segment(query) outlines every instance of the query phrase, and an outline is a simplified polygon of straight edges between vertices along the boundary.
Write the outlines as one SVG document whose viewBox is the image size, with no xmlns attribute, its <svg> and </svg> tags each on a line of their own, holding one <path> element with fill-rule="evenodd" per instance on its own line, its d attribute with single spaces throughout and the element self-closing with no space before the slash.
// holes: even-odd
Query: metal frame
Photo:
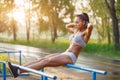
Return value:
<svg viewBox="0 0 120 80">
<path fill-rule="evenodd" d="M 40 71 L 35 70 L 25 67 L 19 65 L 13 64 L 13 65 L 18 67 L 23 70 L 34 73 L 40 75 L 42 75 L 42 79 L 41 77 L 40 80 L 48 80 L 48 78 L 50 78 L 54 80 L 57 80 L 57 77 L 55 76 L 50 75 Z M 7 78 L 6 73 L 6 62 L 4 61 L 0 61 L 1 64 L 2 62 L 2 78 L 3 76 L 2 80 L 6 80 L 6 76 Z"/>
<path fill-rule="evenodd" d="M 10 58 L 10 54 L 20 53 L 19 54 L 19 65 L 23 64 L 22 63 L 22 54 L 21 50 L 19 51 L 0 51 L 0 54 L 8 54 L 8 58 Z"/>
<path fill-rule="evenodd" d="M 44 74 L 44 69 L 41 70 L 42 72 L 31 69 L 26 67 L 20 66 L 22 63 L 22 55 L 21 51 L 14 51 L 16 52 L 12 51 L 10 52 L 8 51 L 1 51 L 0 54 L 3 53 L 1 54 L 6 53 L 9 55 L 11 53 L 19 53 L 20 54 L 19 57 L 19 65 L 13 64 L 14 65 L 19 67 L 24 70 L 37 74 L 41 75 L 41 80 L 48 80 L 48 78 L 53 78 L 51 79 L 55 80 L 58 78 L 56 76 L 52 76 L 45 73 Z M 70 64 L 66 64 L 66 67 L 72 68 L 80 70 L 84 70 L 85 71 L 93 73 L 92 74 L 92 80 L 96 80 L 96 74 L 108 75 L 107 74 L 107 73 L 108 72 L 99 70 L 88 68 L 87 68 L 75 65 Z M 0 61 L 1 64 L 2 62 L 2 70 L 3 80 L 6 80 L 6 64 L 5 63 L 7 62 L 3 61 Z"/>
<path fill-rule="evenodd" d="M 83 70 L 89 72 L 93 73 L 92 74 L 92 80 L 96 80 L 96 74 L 108 75 L 107 74 L 107 73 L 108 72 L 99 70 L 88 68 L 87 68 L 75 65 L 70 64 L 66 64 L 66 68 L 67 67 L 79 70 Z"/>
</svg>

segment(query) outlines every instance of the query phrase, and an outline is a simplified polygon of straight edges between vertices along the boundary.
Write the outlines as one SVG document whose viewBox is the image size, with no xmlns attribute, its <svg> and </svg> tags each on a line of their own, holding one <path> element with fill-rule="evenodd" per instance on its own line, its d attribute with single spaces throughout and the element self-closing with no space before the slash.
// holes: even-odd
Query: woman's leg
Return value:
<svg viewBox="0 0 120 80">
<path fill-rule="evenodd" d="M 53 66 L 51 67 L 61 66 L 67 64 L 67 63 L 72 64 L 72 60 L 71 59 L 68 55 L 60 54 L 58 55 L 57 55 L 50 57 L 44 59 L 40 61 L 27 66 L 25 67 L 31 68 L 37 70 L 39 70 L 45 67 L 49 67 Z M 22 73 L 27 72 L 22 70 L 20 72 Z"/>
<path fill-rule="evenodd" d="M 58 53 L 53 53 L 55 54 L 51 54 L 46 56 L 34 61 L 27 63 L 23 65 L 25 67 L 35 63 L 40 62 L 40 61 L 45 59 L 51 57 L 58 55 Z"/>
</svg>

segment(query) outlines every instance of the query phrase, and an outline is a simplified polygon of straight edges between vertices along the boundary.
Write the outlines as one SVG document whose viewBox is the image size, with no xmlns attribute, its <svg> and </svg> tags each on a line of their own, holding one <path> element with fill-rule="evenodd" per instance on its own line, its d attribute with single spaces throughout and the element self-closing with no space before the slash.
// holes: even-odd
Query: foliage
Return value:
<svg viewBox="0 0 120 80">
<path fill-rule="evenodd" d="M 8 61 L 8 59 L 7 55 L 3 54 L 5 55 L 1 54 L 0 55 L 0 60 L 7 61 Z"/>
<path fill-rule="evenodd" d="M 105 4 L 105 1 L 103 0 L 95 1 L 97 0 L 91 0 L 90 3 L 90 5 L 94 13 L 93 13 L 95 21 L 96 19 L 96 23 L 95 27 L 96 25 L 95 29 L 96 28 L 99 35 L 99 37 L 97 37 L 101 40 L 104 39 L 109 36 L 111 37 L 112 31 L 111 33 L 111 28 L 110 15 L 108 14 L 109 12 Z M 109 39 L 108 37 L 108 43 L 110 43 L 109 40 L 111 41 L 110 37 Z M 99 18 L 100 18 L 102 19 L 98 19 Z M 101 20 L 101 22 L 99 21 Z M 103 7 L 105 8 L 102 8 Z"/>
<path fill-rule="evenodd" d="M 115 0 L 105 0 L 105 3 L 109 11 L 109 13 L 111 17 L 112 21 L 113 35 L 114 48 L 117 49 L 119 49 L 120 47 L 120 46 L 119 43 L 120 45 L 119 40 L 119 32 L 118 19 L 116 14 L 116 10 L 115 5 L 115 3 L 116 5 Z M 117 1 L 116 0 L 116 2 L 117 2 Z"/>
<path fill-rule="evenodd" d="M 120 0 L 117 0 L 116 5 L 115 4 L 117 16 L 120 22 Z"/>
<path fill-rule="evenodd" d="M 58 30 L 61 31 L 65 32 L 64 24 L 63 19 L 67 16 L 69 15 L 71 19 L 73 18 L 74 8 L 73 4 L 72 6 L 72 1 L 70 0 L 40 0 L 40 2 L 38 2 L 38 3 L 34 1 L 34 5 L 38 5 L 37 4 L 39 5 L 37 6 L 33 9 L 37 11 L 37 14 L 39 18 L 39 28 L 40 32 L 48 30 L 51 31 L 51 37 L 53 40 L 53 42 L 56 37 L 57 39 L 57 34 Z M 43 17 L 46 17 L 47 19 L 46 21 Z"/>
<path fill-rule="evenodd" d="M 1 11 L 0 16 L 0 32 L 4 32 L 7 31 L 9 33 L 13 33 L 14 39 L 15 41 L 16 37 L 17 27 L 16 26 L 16 22 L 13 18 L 11 19 L 8 18 L 8 13 L 11 12 L 13 13 L 13 10 L 15 7 L 14 3 L 13 5 L 14 0 L 3 0 L 1 1 L 0 2 L 0 13 Z M 13 14 L 12 13 L 12 15 L 13 15 Z"/>
<path fill-rule="evenodd" d="M 100 0 L 96 2 L 96 0 L 91 0 L 90 3 L 92 9 L 94 13 L 93 14 L 97 17 L 95 18 L 100 17 L 102 22 L 99 24 L 100 20 L 99 18 L 97 22 L 97 18 L 96 21 L 97 26 L 96 24 L 97 31 L 99 34 L 100 38 L 102 38 L 101 40 L 107 37 L 108 41 L 108 43 L 112 43 L 111 42 L 114 44 L 114 48 L 119 49 L 119 33 L 118 20 L 116 16 L 116 10 L 117 10 L 118 13 L 119 11 L 119 10 L 117 6 L 119 6 L 119 1 L 116 1 L 116 3 L 115 2 L 115 0 Z M 114 4 L 115 5 L 116 4 L 116 9 L 115 8 Z M 112 38 L 113 36 L 113 40 Z M 103 7 L 105 8 L 102 8 Z M 114 41 L 111 41 L 112 40 Z"/>
<path fill-rule="evenodd" d="M 7 17 L 6 15 L 5 15 L 8 10 L 7 8 L 8 8 L 7 4 L 5 4 L 1 2 L 0 3 L 0 32 L 2 32 L 6 31 L 7 27 L 8 27 L 6 23 Z"/>
</svg>

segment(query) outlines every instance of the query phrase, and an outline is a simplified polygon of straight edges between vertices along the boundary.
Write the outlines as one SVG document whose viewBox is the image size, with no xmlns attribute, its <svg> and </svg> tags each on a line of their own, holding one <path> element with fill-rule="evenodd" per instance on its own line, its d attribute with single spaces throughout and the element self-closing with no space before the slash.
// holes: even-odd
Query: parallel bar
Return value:
<svg viewBox="0 0 120 80">
<path fill-rule="evenodd" d="M 38 71 L 25 67 L 14 64 L 13 65 L 18 67 L 23 70 L 37 74 L 42 75 L 55 80 L 57 77 L 55 76 L 49 75 L 45 73 Z"/>
<path fill-rule="evenodd" d="M 96 73 L 94 72 L 92 72 L 92 80 L 96 80 Z"/>
<path fill-rule="evenodd" d="M 86 68 L 75 65 L 70 64 L 66 64 L 66 66 L 72 68 L 80 70 L 84 70 L 90 72 L 94 72 L 99 74 L 106 75 L 107 73 L 108 72 L 104 71 L 94 69 Z"/>
<path fill-rule="evenodd" d="M 6 80 L 6 66 L 5 61 L 0 61 L 1 64 L 2 62 L 2 73 L 3 79 L 1 80 Z"/>
<path fill-rule="evenodd" d="M 3 80 L 6 80 L 6 65 L 7 64 L 3 63 L 2 68 Z"/>
<path fill-rule="evenodd" d="M 8 55 L 9 60 L 8 58 L 9 62 L 10 60 L 10 54 L 19 53 L 19 65 L 23 64 L 22 63 L 22 52 L 20 51 L 0 51 L 0 53 L 4 54 L 2 53 L 7 54 L 8 54 Z"/>
<path fill-rule="evenodd" d="M 21 51 L 18 52 L 20 53 L 19 56 L 20 54 L 19 59 L 19 65 L 22 65 L 22 55 Z"/>
<path fill-rule="evenodd" d="M 49 79 L 45 76 L 41 75 L 41 80 L 47 80 Z M 40 70 L 42 71 L 40 72 L 44 72 L 44 68 Z"/>
<path fill-rule="evenodd" d="M 0 51 L 0 53 L 19 53 L 19 51 L 14 51 L 16 52 L 12 51 Z"/>
</svg>

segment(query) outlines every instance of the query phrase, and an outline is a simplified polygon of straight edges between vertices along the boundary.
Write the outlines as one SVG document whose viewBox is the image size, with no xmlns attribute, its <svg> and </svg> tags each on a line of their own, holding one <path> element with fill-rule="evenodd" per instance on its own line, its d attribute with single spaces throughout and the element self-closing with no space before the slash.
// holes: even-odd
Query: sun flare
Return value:
<svg viewBox="0 0 120 80">
<path fill-rule="evenodd" d="M 27 9 L 30 4 L 28 1 L 24 0 L 15 0 L 14 3 L 16 7 L 15 8 L 14 7 L 12 11 L 7 14 L 9 18 L 14 18 L 14 20 L 15 20 L 19 23 L 24 23 L 25 22 L 25 18 L 26 12 L 25 14 L 25 9 Z M 26 5 L 28 6 L 25 6 Z"/>
<path fill-rule="evenodd" d="M 25 14 L 24 10 L 18 10 L 20 9 L 17 10 L 12 13 L 13 12 L 8 13 L 8 17 L 11 18 L 13 17 L 15 21 L 16 20 L 18 22 L 22 23 L 25 19 Z"/>
</svg>

